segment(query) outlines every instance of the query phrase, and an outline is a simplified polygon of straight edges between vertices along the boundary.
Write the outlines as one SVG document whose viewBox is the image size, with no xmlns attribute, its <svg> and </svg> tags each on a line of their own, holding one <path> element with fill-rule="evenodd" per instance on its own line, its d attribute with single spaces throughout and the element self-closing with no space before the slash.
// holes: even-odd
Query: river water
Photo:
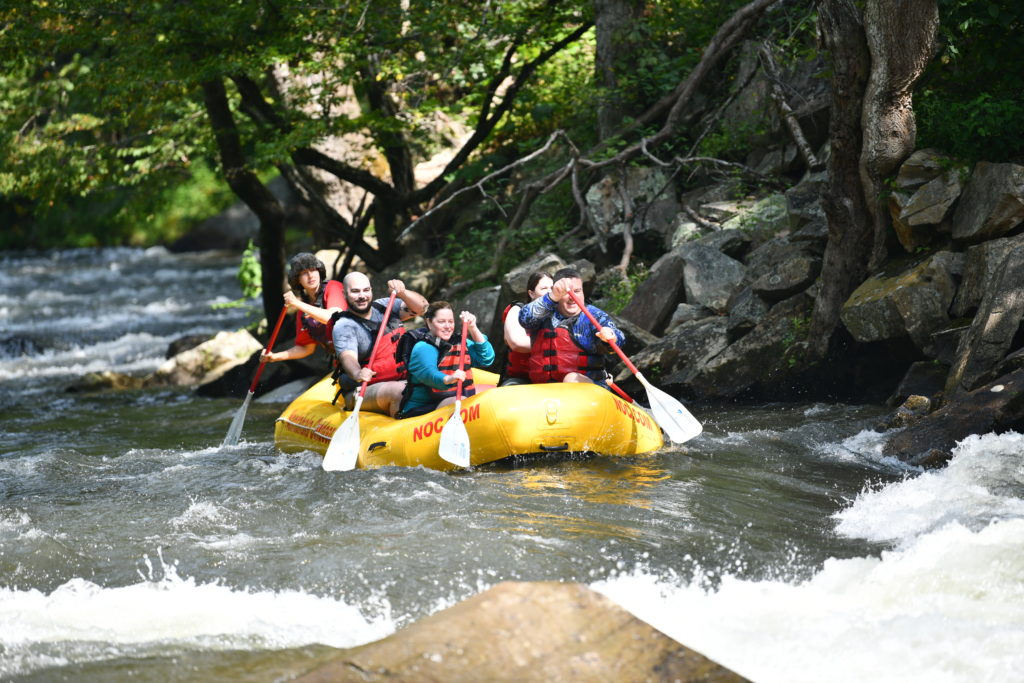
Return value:
<svg viewBox="0 0 1024 683">
<path fill-rule="evenodd" d="M 637 458 L 544 459 L 453 474 L 410 468 L 324 473 L 314 454 L 281 455 L 273 446 L 273 422 L 283 404 L 254 401 L 238 447 L 219 446 L 241 399 L 202 399 L 186 388 L 81 394 L 64 390 L 86 371 L 151 372 L 160 364 L 168 343 L 182 335 L 242 327 L 255 310 L 210 308 L 241 295 L 234 277 L 239 259 L 218 255 L 171 255 L 162 250 L 111 249 L 0 256 L 0 681 L 112 681 L 265 680 L 299 660 L 317 661 L 338 648 L 366 643 L 506 580 L 560 580 L 586 583 L 666 633 L 756 681 L 1024 681 L 1024 437 L 1015 434 L 975 436 L 960 444 L 948 468 L 926 473 L 880 455 L 882 438 L 872 428 L 884 411 L 876 407 L 817 403 L 731 407 L 690 406 L 707 430 L 688 445 Z"/>
</svg>

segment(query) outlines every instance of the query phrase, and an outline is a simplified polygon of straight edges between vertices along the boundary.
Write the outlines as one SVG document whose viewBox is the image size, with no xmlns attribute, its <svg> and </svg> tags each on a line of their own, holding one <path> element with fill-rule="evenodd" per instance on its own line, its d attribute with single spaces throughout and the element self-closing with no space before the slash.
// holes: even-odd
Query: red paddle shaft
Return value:
<svg viewBox="0 0 1024 683">
<path fill-rule="evenodd" d="M 284 320 L 287 313 L 287 307 L 283 307 L 281 311 L 275 327 L 269 339 L 264 351 L 271 351 L 273 347 Z M 257 386 L 259 379 L 266 364 L 265 362 L 261 362 L 255 374 L 248 393 L 253 394 Z"/>
<path fill-rule="evenodd" d="M 460 344 L 460 350 L 459 369 L 464 370 L 466 350 L 466 344 L 467 324 L 465 320 L 463 320 Z M 463 381 L 459 380 L 457 383 L 457 401 L 461 401 L 463 389 Z"/>
<path fill-rule="evenodd" d="M 384 333 L 397 293 L 393 291 L 390 296 L 388 303 L 383 315 L 378 332 L 371 351 L 368 366 L 371 370 L 380 341 Z M 363 381 L 358 396 L 363 397 L 369 381 Z"/>
</svg>

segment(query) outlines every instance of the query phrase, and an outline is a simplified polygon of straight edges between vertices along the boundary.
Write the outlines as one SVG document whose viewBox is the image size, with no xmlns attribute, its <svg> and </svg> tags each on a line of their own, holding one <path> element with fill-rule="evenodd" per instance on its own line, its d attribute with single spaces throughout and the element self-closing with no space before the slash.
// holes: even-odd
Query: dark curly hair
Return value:
<svg viewBox="0 0 1024 683">
<path fill-rule="evenodd" d="M 299 283 L 298 279 L 301 274 L 307 270 L 316 269 L 320 274 L 321 288 L 324 286 L 327 280 L 326 268 L 323 262 L 318 259 L 314 254 L 307 252 L 297 253 L 290 261 L 287 279 L 288 283 L 292 290 L 302 299 L 306 299 L 305 292 Z"/>
</svg>

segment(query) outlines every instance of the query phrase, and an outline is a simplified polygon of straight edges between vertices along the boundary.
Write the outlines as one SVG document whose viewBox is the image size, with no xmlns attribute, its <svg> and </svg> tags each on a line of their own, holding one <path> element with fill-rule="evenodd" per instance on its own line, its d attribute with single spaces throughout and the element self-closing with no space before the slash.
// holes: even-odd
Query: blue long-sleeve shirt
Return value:
<svg viewBox="0 0 1024 683">
<path fill-rule="evenodd" d="M 421 407 L 438 403 L 438 399 L 432 395 L 430 389 L 444 389 L 453 386 L 444 384 L 445 373 L 438 369 L 438 365 L 440 353 L 437 347 L 429 343 L 416 343 L 411 351 L 408 368 L 412 387 L 410 396 L 403 405 L 403 412 L 414 412 Z M 483 343 L 467 339 L 466 349 L 472 365 L 482 367 L 491 366 L 495 357 L 494 349 L 485 336 Z"/>
<path fill-rule="evenodd" d="M 544 295 L 522 307 L 519 314 L 519 321 L 523 328 L 528 331 L 539 329 L 550 319 L 554 328 L 567 318 L 558 311 L 557 305 L 546 292 Z M 598 339 L 596 335 L 597 330 L 587 316 L 581 313 L 577 318 L 570 332 L 580 346 L 591 353 L 600 354 L 609 352 L 609 346 Z M 608 327 L 614 331 L 617 345 L 621 345 L 625 340 L 625 335 L 615 324 L 607 313 L 596 307 L 587 304 L 588 309 L 602 327 Z"/>
</svg>

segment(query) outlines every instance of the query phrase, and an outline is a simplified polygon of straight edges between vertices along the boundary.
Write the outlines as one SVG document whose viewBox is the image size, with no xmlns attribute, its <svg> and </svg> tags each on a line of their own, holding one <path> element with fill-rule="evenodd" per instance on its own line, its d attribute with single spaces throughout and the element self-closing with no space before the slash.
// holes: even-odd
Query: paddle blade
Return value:
<svg viewBox="0 0 1024 683">
<path fill-rule="evenodd" d="M 353 412 L 339 427 L 333 435 L 323 461 L 322 466 L 325 471 L 348 471 L 355 468 L 358 457 L 360 445 L 359 412 L 362 397 L 358 397 Z"/>
<path fill-rule="evenodd" d="M 242 405 L 234 416 L 224 440 L 221 446 L 235 446 L 238 442 L 242 431 L 248 407 L 253 397 L 253 391 L 249 391 Z"/>
<path fill-rule="evenodd" d="M 681 444 L 699 435 L 703 429 L 701 423 L 676 399 L 665 392 L 650 384 L 638 371 L 636 376 L 647 390 L 647 394 L 653 416 L 655 420 L 673 443 Z"/>
<path fill-rule="evenodd" d="M 439 454 L 441 458 L 457 466 L 465 468 L 470 467 L 470 447 L 469 436 L 461 415 L 461 402 L 456 402 L 455 411 L 442 430 L 439 445 Z"/>
</svg>

